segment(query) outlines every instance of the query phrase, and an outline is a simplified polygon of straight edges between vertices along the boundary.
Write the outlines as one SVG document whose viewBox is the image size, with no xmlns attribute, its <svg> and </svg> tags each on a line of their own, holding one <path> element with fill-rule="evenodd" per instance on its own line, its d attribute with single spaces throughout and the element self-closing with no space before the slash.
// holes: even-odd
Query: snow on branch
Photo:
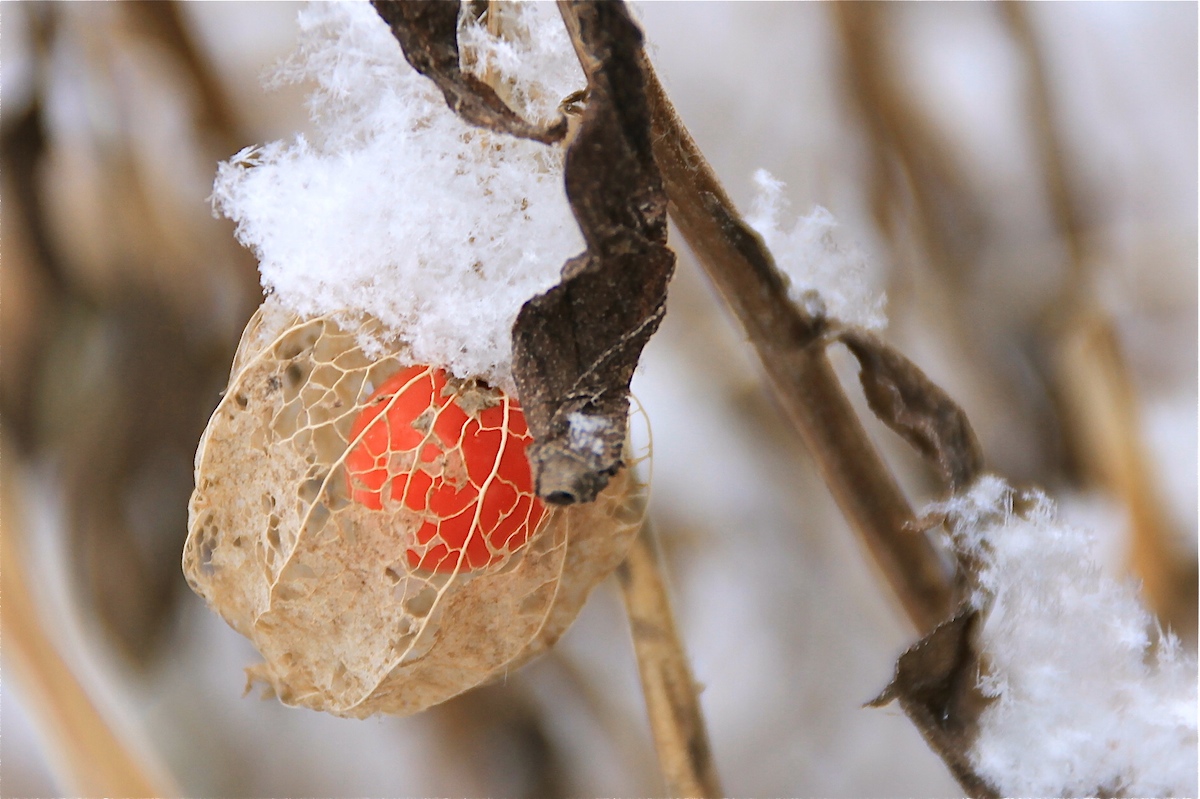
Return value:
<svg viewBox="0 0 1200 799">
<path fill-rule="evenodd" d="M 1104 576 L 1092 556 L 1092 535 L 1062 523 L 1052 502 L 1041 492 L 1015 490 L 997 476 L 984 475 L 967 491 L 930 510 L 946 514 L 954 545 L 961 557 L 975 564 L 974 589 L 969 601 L 981 613 L 976 643 L 982 665 L 978 688 L 989 701 L 978 718 L 978 734 L 969 754 L 978 774 L 1008 795 L 1035 796 L 1117 795 L 1124 796 L 1194 796 L 1197 792 L 1197 663 L 1183 652 L 1176 636 L 1159 630 L 1131 584 Z"/>
<path fill-rule="evenodd" d="M 309 105 L 318 135 L 245 150 L 220 168 L 213 195 L 215 208 L 237 222 L 237 237 L 258 255 L 264 288 L 280 305 L 303 316 L 369 314 L 383 323 L 386 337 L 405 346 L 414 362 L 441 363 L 459 377 L 478 376 L 508 391 L 512 390 L 510 329 L 523 302 L 557 283 L 562 263 L 584 247 L 563 188 L 563 150 L 467 125 L 448 107 L 436 85 L 409 67 L 388 26 L 368 3 L 318 3 L 300 12 L 300 51 L 279 73 L 278 80 L 315 82 Z M 500 64 L 504 71 L 502 93 L 514 111 L 533 124 L 551 126 L 559 119 L 558 104 L 585 82 L 556 8 L 548 4 L 523 4 L 513 9 L 504 40 L 491 36 L 468 14 L 460 20 L 464 67 L 480 72 Z M 379 342 L 361 341 L 368 352 Z"/>
</svg>

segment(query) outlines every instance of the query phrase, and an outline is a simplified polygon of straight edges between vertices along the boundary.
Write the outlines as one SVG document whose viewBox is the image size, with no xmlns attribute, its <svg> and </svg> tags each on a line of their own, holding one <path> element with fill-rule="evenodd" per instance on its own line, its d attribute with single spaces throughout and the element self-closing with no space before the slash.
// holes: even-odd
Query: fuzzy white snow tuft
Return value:
<svg viewBox="0 0 1200 799">
<path fill-rule="evenodd" d="M 957 548 L 981 559 L 980 590 L 972 601 L 984 611 L 980 640 L 986 666 L 980 685 L 995 701 L 984 711 L 972 756 L 977 771 L 1005 795 L 1038 796 L 1116 795 L 1121 796 L 1195 796 L 1197 792 L 1197 685 L 1195 660 L 1183 653 L 1176 637 L 1159 632 L 1132 585 L 1104 576 L 1093 559 L 1091 534 L 1060 523 L 1053 503 L 1041 492 L 1017 493 L 998 477 L 985 476 L 963 495 L 935 508 L 947 513 Z M 1024 510 L 1014 513 L 1015 499 Z"/>
<path fill-rule="evenodd" d="M 789 296 L 794 302 L 806 305 L 811 302 L 811 292 L 815 291 L 823 301 L 828 316 L 843 322 L 877 330 L 885 325 L 884 298 L 871 290 L 865 257 L 855 248 L 837 241 L 834 231 L 839 223 L 825 207 L 815 206 L 809 215 L 797 218 L 787 230 L 780 220 L 789 206 L 783 191 L 786 185 L 761 168 L 753 175 L 758 191 L 745 221 L 763 237 L 780 270 L 790 279 Z"/>
<path fill-rule="evenodd" d="M 450 111 L 433 83 L 410 69 L 393 35 L 367 2 L 315 3 L 299 14 L 301 47 L 277 79 L 315 81 L 309 107 L 320 137 L 315 141 L 276 142 L 243 151 L 220 168 L 214 189 L 214 207 L 237 222 L 237 237 L 258 255 L 264 289 L 285 307 L 306 316 L 368 313 L 378 318 L 417 362 L 440 364 L 461 377 L 476 375 L 511 391 L 511 327 L 522 303 L 556 283 L 563 263 L 585 246 L 564 194 L 561 150 L 468 127 Z M 489 64 L 503 73 L 511 103 L 528 118 L 549 121 L 562 98 L 586 84 L 554 5 L 530 3 L 516 8 L 505 41 L 496 41 L 474 22 L 461 32 L 462 49 L 476 52 L 475 71 Z"/>
</svg>

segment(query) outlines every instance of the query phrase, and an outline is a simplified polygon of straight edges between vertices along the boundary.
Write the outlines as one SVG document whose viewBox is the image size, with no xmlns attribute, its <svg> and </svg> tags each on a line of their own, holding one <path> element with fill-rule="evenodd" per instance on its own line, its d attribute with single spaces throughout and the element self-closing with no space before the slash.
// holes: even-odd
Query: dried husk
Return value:
<svg viewBox="0 0 1200 799">
<path fill-rule="evenodd" d="M 413 520 L 395 512 L 372 510 L 350 499 L 344 465 L 352 424 L 375 387 L 408 364 L 398 346 L 370 358 L 360 346 L 358 334 L 331 317 L 302 319 L 268 300 L 249 323 L 234 361 L 230 384 L 200 443 L 183 565 L 189 583 L 231 626 L 253 642 L 265 661 L 247 670 L 251 682 L 262 681 L 282 702 L 359 718 L 378 713 L 408 715 L 456 695 L 530 659 L 554 643 L 574 619 L 591 589 L 623 560 L 642 519 L 645 492 L 626 468 L 592 504 L 550 508 L 528 544 L 496 563 L 473 572 L 441 573 L 411 570 L 404 555 L 413 538 Z"/>
</svg>

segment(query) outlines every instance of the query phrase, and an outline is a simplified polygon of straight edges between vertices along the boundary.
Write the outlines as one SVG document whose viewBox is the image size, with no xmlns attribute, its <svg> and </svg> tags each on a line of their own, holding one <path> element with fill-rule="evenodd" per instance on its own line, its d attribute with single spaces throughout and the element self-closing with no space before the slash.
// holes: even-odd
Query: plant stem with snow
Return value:
<svg viewBox="0 0 1200 799">
<path fill-rule="evenodd" d="M 915 629 L 925 633 L 949 615 L 954 604 L 950 578 L 933 543 L 915 527 L 915 514 L 886 464 L 874 448 L 827 359 L 818 317 L 805 318 L 789 297 L 766 249 L 741 219 L 712 170 L 674 110 L 648 61 L 645 70 L 651 101 L 654 149 L 670 202 L 669 212 L 696 258 L 745 329 L 760 358 L 776 398 L 807 445 L 841 509 L 871 553 Z"/>
</svg>

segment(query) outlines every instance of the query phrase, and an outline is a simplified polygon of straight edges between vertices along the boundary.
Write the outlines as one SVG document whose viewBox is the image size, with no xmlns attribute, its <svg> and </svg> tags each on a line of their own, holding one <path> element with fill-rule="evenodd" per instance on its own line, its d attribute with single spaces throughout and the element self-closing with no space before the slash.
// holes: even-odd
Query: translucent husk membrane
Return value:
<svg viewBox="0 0 1200 799">
<path fill-rule="evenodd" d="M 370 318 L 345 327 L 329 316 L 304 319 L 268 300 L 250 321 L 234 361 L 230 384 L 200 443 L 183 565 L 190 586 L 231 625 L 254 643 L 265 662 L 247 669 L 250 682 L 263 682 L 282 702 L 359 718 L 378 713 L 411 714 L 456 695 L 526 661 L 553 644 L 574 619 L 591 589 L 620 563 L 639 526 L 644 509 L 644 489 L 626 468 L 594 504 L 548 509 L 525 543 L 512 549 L 490 546 L 493 562 L 472 571 L 464 561 L 449 571 L 422 570 L 413 554 L 421 515 L 391 500 L 376 510 L 355 499 L 345 460 L 355 446 L 353 427 L 376 388 L 410 364 L 398 346 L 367 354 L 359 344 L 358 324 L 374 325 Z M 414 469 L 412 458 L 397 457 L 385 467 L 398 473 Z"/>
</svg>

